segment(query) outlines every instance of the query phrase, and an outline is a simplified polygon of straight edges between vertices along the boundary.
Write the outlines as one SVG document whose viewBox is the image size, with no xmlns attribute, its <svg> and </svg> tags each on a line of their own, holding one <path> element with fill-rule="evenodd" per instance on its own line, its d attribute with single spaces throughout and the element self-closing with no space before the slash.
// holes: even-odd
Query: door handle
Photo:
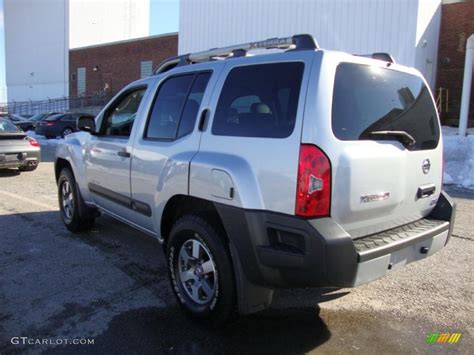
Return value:
<svg viewBox="0 0 474 355">
<path fill-rule="evenodd" d="M 120 150 L 122 151 L 118 151 L 117 154 L 119 156 L 125 158 L 130 158 L 131 154 L 125 150 Z"/>
<path fill-rule="evenodd" d="M 207 123 L 207 119 L 209 112 L 210 112 L 208 108 L 205 108 L 201 113 L 198 126 L 198 130 L 202 132 L 203 131 L 206 129 Z"/>
<path fill-rule="evenodd" d="M 428 185 L 424 185 L 419 187 L 417 193 L 417 197 L 420 198 L 425 198 L 435 193 L 436 189 L 435 185 L 434 184 L 430 184 Z"/>
</svg>

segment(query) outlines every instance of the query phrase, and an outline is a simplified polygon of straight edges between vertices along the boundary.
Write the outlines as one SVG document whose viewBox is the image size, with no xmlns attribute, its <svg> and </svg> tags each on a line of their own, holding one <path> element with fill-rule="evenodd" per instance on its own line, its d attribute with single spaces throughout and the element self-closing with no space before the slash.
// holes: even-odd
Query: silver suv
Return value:
<svg viewBox="0 0 474 355">
<path fill-rule="evenodd" d="M 432 95 L 424 79 L 417 70 L 395 64 L 391 57 L 384 53 L 362 56 L 320 49 L 310 35 L 296 35 L 179 56 L 163 62 L 151 77 L 131 83 L 115 96 L 95 119 L 84 117 L 77 122 L 81 132 L 70 135 L 57 149 L 55 169 L 62 217 L 67 228 L 74 232 L 90 228 L 100 210 L 158 239 L 164 245 L 172 287 L 182 307 L 193 316 L 208 318 L 214 323 L 222 323 L 236 314 L 248 314 L 270 306 L 274 287 L 354 287 L 374 280 L 408 263 L 430 256 L 447 245 L 453 225 L 454 204 L 442 188 L 443 159 L 440 126 Z M 272 53 L 250 56 L 252 49 L 274 49 Z"/>
</svg>

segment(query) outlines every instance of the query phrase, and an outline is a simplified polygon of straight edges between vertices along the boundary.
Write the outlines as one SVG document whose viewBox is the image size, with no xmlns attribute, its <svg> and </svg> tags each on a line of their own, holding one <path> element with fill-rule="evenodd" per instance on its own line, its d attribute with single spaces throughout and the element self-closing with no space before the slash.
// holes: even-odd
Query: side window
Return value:
<svg viewBox="0 0 474 355">
<path fill-rule="evenodd" d="M 105 127 L 104 131 L 106 136 L 112 136 L 129 137 L 131 132 L 136 115 L 145 92 L 147 88 L 141 88 L 127 94 L 126 96 L 118 99 L 108 111 L 105 118 Z"/>
<path fill-rule="evenodd" d="M 305 64 L 298 62 L 288 62 L 286 63 L 265 64 L 237 67 L 231 70 L 226 79 L 218 101 L 212 129 L 214 135 L 253 137 L 282 138 L 288 137 L 293 131 L 295 123 L 301 83 Z"/>
<path fill-rule="evenodd" d="M 198 74 L 191 74 L 172 77 L 165 81 L 161 86 L 153 104 L 153 106 L 146 131 L 145 138 L 153 139 L 172 140 L 190 133 L 193 129 L 204 92 L 211 74 L 209 73 L 202 73 Z"/>
<path fill-rule="evenodd" d="M 179 125 L 178 134 L 178 138 L 182 137 L 192 132 L 194 128 L 198 113 L 204 93 L 211 75 L 211 73 L 201 73 L 196 75 L 191 91 L 186 101 L 183 111 L 181 121 Z"/>
</svg>

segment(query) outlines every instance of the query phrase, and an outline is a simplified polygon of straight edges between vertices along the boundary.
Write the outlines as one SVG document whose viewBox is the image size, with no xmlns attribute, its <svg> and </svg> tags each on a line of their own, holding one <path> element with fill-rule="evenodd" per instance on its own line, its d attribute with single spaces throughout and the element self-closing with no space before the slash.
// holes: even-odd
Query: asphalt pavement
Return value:
<svg viewBox="0 0 474 355">
<path fill-rule="evenodd" d="M 227 354 L 271 353 L 275 354 L 334 353 L 473 353 L 473 309 L 474 193 L 458 189 L 448 189 L 458 204 L 457 218 L 453 237 L 446 248 L 433 256 L 395 271 L 384 278 L 355 289 L 326 290 L 306 289 L 275 291 L 273 306 L 266 311 L 242 318 L 222 329 L 211 329 L 202 322 L 190 320 L 184 316 L 174 298 L 168 281 L 165 259 L 158 241 L 106 216 L 100 217 L 93 231 L 75 235 L 65 229 L 59 216 L 52 160 L 52 147 L 44 150 L 44 160 L 36 171 L 30 173 L 0 172 L 0 355 L 11 353 L 84 354 L 130 353 L 141 354 Z M 427 344 L 426 339 L 430 333 L 462 333 L 457 344 Z M 94 342 L 87 344 L 68 344 L 71 342 Z"/>
</svg>

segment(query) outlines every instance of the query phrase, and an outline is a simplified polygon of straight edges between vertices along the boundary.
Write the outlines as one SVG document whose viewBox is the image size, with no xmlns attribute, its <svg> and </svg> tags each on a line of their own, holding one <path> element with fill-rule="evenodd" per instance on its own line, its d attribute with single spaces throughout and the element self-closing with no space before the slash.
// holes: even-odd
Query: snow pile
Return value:
<svg viewBox="0 0 474 355">
<path fill-rule="evenodd" d="M 62 140 L 57 138 L 51 139 L 47 139 L 43 136 L 42 135 L 38 135 L 33 131 L 30 130 L 25 133 L 30 137 L 34 138 L 39 142 L 41 146 L 57 146 L 61 141 Z"/>
<path fill-rule="evenodd" d="M 450 185 L 451 184 L 458 185 L 465 188 L 474 189 L 474 129 L 472 128 L 468 129 L 468 137 L 461 137 L 457 135 L 458 129 L 456 128 L 443 126 L 442 129 L 443 133 L 444 153 L 444 184 Z"/>
</svg>

